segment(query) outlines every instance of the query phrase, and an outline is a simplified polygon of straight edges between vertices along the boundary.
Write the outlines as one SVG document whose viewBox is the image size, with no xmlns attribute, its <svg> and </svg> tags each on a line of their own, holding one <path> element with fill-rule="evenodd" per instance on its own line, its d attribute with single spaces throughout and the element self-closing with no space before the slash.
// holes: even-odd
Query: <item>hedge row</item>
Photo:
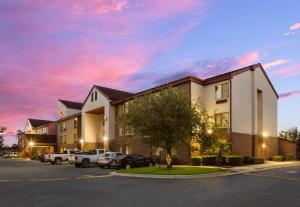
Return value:
<svg viewBox="0 0 300 207">
<path fill-rule="evenodd" d="M 270 159 L 271 161 L 275 161 L 279 162 L 284 161 L 289 161 L 293 159 L 293 155 L 289 154 L 285 155 L 283 155 L 271 156 Z"/>
<path fill-rule="evenodd" d="M 221 165 L 240 166 L 244 164 L 263 164 L 264 162 L 264 158 L 260 157 L 244 157 L 240 156 L 230 155 L 231 156 L 222 157 L 222 160 L 218 162 L 219 163 L 223 164 Z M 212 155 L 210 156 L 199 156 L 191 158 L 191 163 L 193 166 L 206 165 L 217 165 L 217 156 Z"/>
</svg>

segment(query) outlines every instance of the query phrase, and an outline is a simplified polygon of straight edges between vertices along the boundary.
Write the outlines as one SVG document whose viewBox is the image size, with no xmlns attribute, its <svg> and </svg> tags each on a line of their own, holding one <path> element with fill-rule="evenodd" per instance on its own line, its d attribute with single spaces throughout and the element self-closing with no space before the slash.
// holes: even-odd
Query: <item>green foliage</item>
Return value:
<svg viewBox="0 0 300 207">
<path fill-rule="evenodd" d="M 289 154 L 285 154 L 287 155 L 283 155 L 283 160 L 285 161 L 289 161 L 293 160 L 293 155 Z"/>
<path fill-rule="evenodd" d="M 295 128 L 289 128 L 291 129 L 281 131 L 279 134 L 279 136 L 280 138 L 292 141 L 299 141 L 300 139 L 300 132 L 299 132 L 297 127 L 293 127 Z"/>
<path fill-rule="evenodd" d="M 38 160 L 38 156 L 37 155 L 33 155 L 32 157 L 31 155 L 31 160 Z"/>
<path fill-rule="evenodd" d="M 239 166 L 243 165 L 243 160 L 245 159 L 241 156 L 229 155 L 231 156 L 227 156 L 226 159 L 226 163 L 231 166 Z"/>
<path fill-rule="evenodd" d="M 200 166 L 202 161 L 201 158 L 202 157 L 192 157 L 191 160 L 191 165 L 194 166 Z"/>
<path fill-rule="evenodd" d="M 262 157 L 251 157 L 250 160 L 250 164 L 264 164 L 264 158 Z"/>
<path fill-rule="evenodd" d="M 168 154 L 172 155 L 172 149 L 177 147 L 183 144 L 190 145 L 191 141 L 190 137 L 192 129 L 193 117 L 194 117 L 190 99 L 187 94 L 174 88 L 169 87 L 156 93 L 143 95 L 136 98 L 132 101 L 128 103 L 128 107 L 123 117 L 123 123 L 126 129 L 133 129 L 134 133 L 133 134 L 134 141 L 137 139 L 153 147 L 161 147 L 165 149 Z"/>
<path fill-rule="evenodd" d="M 271 156 L 270 159 L 271 161 L 275 161 L 279 162 L 283 161 L 283 156 L 277 155 L 279 156 Z"/>
</svg>

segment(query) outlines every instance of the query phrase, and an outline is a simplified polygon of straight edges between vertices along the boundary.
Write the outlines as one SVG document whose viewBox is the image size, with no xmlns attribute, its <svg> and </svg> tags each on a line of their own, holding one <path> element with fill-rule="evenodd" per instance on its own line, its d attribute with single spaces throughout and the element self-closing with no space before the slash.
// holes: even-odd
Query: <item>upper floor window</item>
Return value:
<svg viewBox="0 0 300 207">
<path fill-rule="evenodd" d="M 94 92 L 94 98 L 96 102 L 97 99 L 97 91 Z"/>
<path fill-rule="evenodd" d="M 229 113 L 227 112 L 223 113 L 219 113 L 215 114 L 215 121 L 217 126 L 223 128 L 228 128 L 229 126 Z"/>
<path fill-rule="evenodd" d="M 74 120 L 74 128 L 76 128 L 78 123 L 78 119 L 77 116 Z"/>
<path fill-rule="evenodd" d="M 94 92 L 92 92 L 91 95 L 91 102 L 95 101 L 94 100 Z"/>
<path fill-rule="evenodd" d="M 64 110 L 62 109 L 60 109 L 59 114 L 60 119 L 64 118 Z"/>
<path fill-rule="evenodd" d="M 219 84 L 215 86 L 215 94 L 216 100 L 224 99 L 229 97 L 229 83 L 227 82 L 225 83 Z"/>
</svg>

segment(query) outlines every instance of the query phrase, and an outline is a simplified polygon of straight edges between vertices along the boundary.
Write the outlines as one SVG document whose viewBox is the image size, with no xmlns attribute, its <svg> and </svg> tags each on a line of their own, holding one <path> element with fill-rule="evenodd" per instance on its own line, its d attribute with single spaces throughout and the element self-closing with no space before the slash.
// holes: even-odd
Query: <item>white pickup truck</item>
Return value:
<svg viewBox="0 0 300 207">
<path fill-rule="evenodd" d="M 60 162 L 64 162 L 68 161 L 69 155 L 75 154 L 80 152 L 79 150 L 69 149 L 68 150 L 64 150 L 63 153 L 49 154 L 48 157 L 48 162 L 49 160 L 51 164 L 54 165 L 54 164 L 59 165 L 62 163 Z"/>
<path fill-rule="evenodd" d="M 74 165 L 79 168 L 80 167 L 86 168 L 90 166 L 91 165 L 98 165 L 98 161 L 99 157 L 104 156 L 104 155 L 106 152 L 110 152 L 110 150 L 106 149 L 95 149 L 97 150 L 92 150 L 86 153 L 84 153 L 78 154 L 74 156 L 75 160 Z"/>
</svg>

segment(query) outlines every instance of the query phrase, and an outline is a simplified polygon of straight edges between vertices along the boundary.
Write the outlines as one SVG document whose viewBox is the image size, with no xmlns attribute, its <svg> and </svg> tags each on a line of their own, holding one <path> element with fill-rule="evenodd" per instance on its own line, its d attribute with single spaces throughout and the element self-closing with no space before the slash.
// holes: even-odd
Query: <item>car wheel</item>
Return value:
<svg viewBox="0 0 300 207">
<path fill-rule="evenodd" d="M 76 168 L 80 168 L 81 166 L 81 164 L 77 163 L 74 164 Z"/>
<path fill-rule="evenodd" d="M 61 165 L 61 159 L 60 158 L 56 158 L 55 161 L 56 166 L 57 165 Z"/>
<path fill-rule="evenodd" d="M 132 167 L 128 164 L 126 164 L 125 168 L 128 169 L 130 169 Z"/>
<path fill-rule="evenodd" d="M 88 168 L 90 164 L 89 165 L 89 160 L 88 159 L 84 159 L 82 162 L 82 167 L 84 168 Z"/>
<path fill-rule="evenodd" d="M 148 165 L 148 167 L 150 167 L 154 166 L 152 162 L 151 161 Z"/>
</svg>

